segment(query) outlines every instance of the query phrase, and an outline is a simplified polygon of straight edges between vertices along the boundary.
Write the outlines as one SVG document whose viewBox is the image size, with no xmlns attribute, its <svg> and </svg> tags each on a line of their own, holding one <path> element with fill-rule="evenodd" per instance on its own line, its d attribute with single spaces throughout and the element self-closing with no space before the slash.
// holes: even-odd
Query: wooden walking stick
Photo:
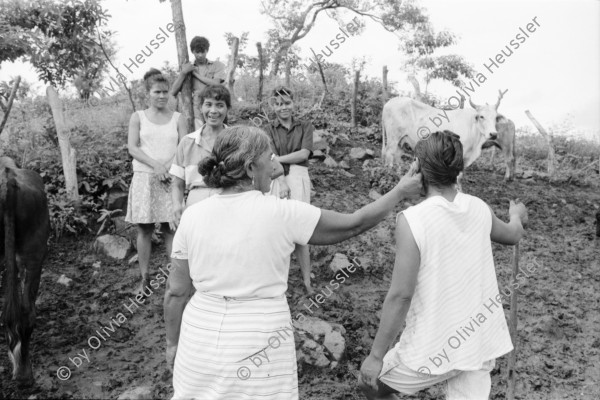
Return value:
<svg viewBox="0 0 600 400">
<path fill-rule="evenodd" d="M 509 330 L 514 349 L 509 355 L 508 362 L 508 371 L 507 380 L 508 384 L 507 389 L 507 400 L 515 400 L 515 395 L 516 373 L 515 369 L 517 350 L 517 305 L 518 289 L 514 289 L 511 293 L 510 304 L 510 309 Z M 519 245 L 518 243 L 514 246 L 513 253 L 513 266 L 511 278 L 511 284 L 516 282 L 516 277 L 519 272 Z"/>
</svg>

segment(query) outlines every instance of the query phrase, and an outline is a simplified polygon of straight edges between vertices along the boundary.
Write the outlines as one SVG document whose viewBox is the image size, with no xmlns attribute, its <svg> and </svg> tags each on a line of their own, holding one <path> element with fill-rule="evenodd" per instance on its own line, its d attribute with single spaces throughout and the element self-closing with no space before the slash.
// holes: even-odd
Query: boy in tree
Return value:
<svg viewBox="0 0 600 400">
<path fill-rule="evenodd" d="M 204 37 L 195 36 L 190 43 L 190 48 L 195 58 L 194 64 L 188 63 L 183 65 L 181 71 L 171 89 L 171 94 L 175 97 L 179 93 L 185 79 L 190 72 L 192 73 L 193 89 L 193 93 L 192 97 L 195 122 L 195 129 L 199 129 L 203 125 L 200 100 L 200 94 L 205 87 L 209 85 L 217 85 L 222 84 L 225 80 L 225 65 L 218 61 L 210 61 L 206 58 L 210 45 L 209 41 Z"/>
</svg>

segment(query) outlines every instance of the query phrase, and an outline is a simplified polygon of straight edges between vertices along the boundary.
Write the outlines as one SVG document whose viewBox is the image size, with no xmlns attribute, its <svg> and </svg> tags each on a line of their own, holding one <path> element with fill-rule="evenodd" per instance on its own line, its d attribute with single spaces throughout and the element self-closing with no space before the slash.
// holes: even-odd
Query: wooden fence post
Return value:
<svg viewBox="0 0 600 400">
<path fill-rule="evenodd" d="M 54 87 L 48 85 L 46 92 L 49 104 L 51 108 L 54 121 L 58 138 L 58 141 L 62 159 L 63 171 L 65 178 L 66 191 L 69 198 L 77 204 L 79 203 L 79 199 L 77 179 L 76 168 L 76 150 L 70 145 L 69 134 L 67 131 L 63 111 L 63 106 Z"/>
<path fill-rule="evenodd" d="M 227 72 L 226 80 L 228 89 L 229 90 L 232 102 L 235 101 L 234 86 L 235 78 L 234 80 L 236 65 L 237 67 L 238 56 L 239 42 L 239 38 L 233 36 L 233 41 L 231 45 L 231 53 L 228 67 Z"/>
<path fill-rule="evenodd" d="M 526 110 L 525 113 L 545 139 L 547 141 L 549 149 L 548 152 L 548 164 L 547 171 L 550 176 L 554 175 L 556 169 L 555 160 L 555 151 L 553 145 L 553 140 L 552 133 L 548 133 L 541 125 L 533 116 L 529 110 Z"/>
<path fill-rule="evenodd" d="M 388 79 L 387 81 L 388 70 L 387 66 L 383 66 L 382 77 L 382 86 L 383 90 L 382 99 L 383 105 L 387 102 L 389 94 L 388 89 Z"/>
<path fill-rule="evenodd" d="M 355 75 L 353 93 L 352 99 L 351 116 L 353 127 L 357 127 L 357 101 L 358 89 L 360 76 L 360 72 L 358 69 L 356 72 L 355 70 Z"/>
<path fill-rule="evenodd" d="M 263 57 L 262 46 L 261 42 L 257 42 L 256 44 L 258 53 L 259 65 L 259 74 L 258 91 L 257 100 L 259 104 L 262 102 L 263 92 L 263 81 L 264 83 L 263 67 L 264 63 L 263 62 Z"/>
</svg>

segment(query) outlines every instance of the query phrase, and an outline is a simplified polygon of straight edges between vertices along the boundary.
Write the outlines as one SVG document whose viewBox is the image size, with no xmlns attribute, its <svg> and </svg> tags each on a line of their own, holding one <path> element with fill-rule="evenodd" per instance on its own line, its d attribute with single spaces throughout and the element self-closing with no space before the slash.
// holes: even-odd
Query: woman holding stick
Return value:
<svg viewBox="0 0 600 400">
<path fill-rule="evenodd" d="M 488 400 L 491 386 L 490 373 L 494 366 L 495 359 L 511 351 L 513 347 L 505 319 L 495 273 L 491 242 L 509 245 L 517 244 L 524 234 L 523 224 L 528 220 L 525 205 L 511 202 L 509 213 L 511 222 L 505 223 L 496 217 L 490 207 L 481 199 L 456 191 L 456 178 L 463 169 L 462 147 L 459 137 L 451 132 L 434 132 L 427 140 L 419 141 L 414 152 L 423 175 L 426 200 L 400 213 L 397 218 L 396 237 L 397 243 L 395 263 L 391 285 L 383 306 L 381 321 L 370 354 L 362 364 L 360 382 L 362 390 L 368 399 L 395 399 L 394 393 L 412 394 L 440 382 L 446 382 L 447 399 Z M 406 326 L 395 348 L 389 349 L 406 321 Z"/>
</svg>

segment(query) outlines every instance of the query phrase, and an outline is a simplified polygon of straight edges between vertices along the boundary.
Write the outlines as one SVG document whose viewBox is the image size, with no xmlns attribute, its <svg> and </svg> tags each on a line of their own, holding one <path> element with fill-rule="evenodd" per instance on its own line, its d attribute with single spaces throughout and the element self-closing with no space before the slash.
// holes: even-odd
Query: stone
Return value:
<svg viewBox="0 0 600 400">
<path fill-rule="evenodd" d="M 343 335 L 346 333 L 342 325 L 325 321 L 314 317 L 306 317 L 301 320 L 295 320 L 293 324 L 300 338 L 300 345 L 297 351 L 298 358 L 309 364 L 322 367 L 327 366 L 334 368 L 343 357 L 345 350 L 345 340 Z M 325 360 L 329 361 L 326 364 Z"/>
<path fill-rule="evenodd" d="M 345 255 L 340 253 L 336 253 L 332 261 L 329 266 L 330 270 L 335 274 L 341 270 L 348 268 L 351 264 L 349 260 Z"/>
<path fill-rule="evenodd" d="M 313 152 L 316 150 L 325 150 L 328 146 L 328 144 L 325 138 L 325 137 L 329 135 L 328 131 L 322 130 L 314 130 L 313 135 Z"/>
<path fill-rule="evenodd" d="M 57 283 L 61 284 L 67 287 L 70 287 L 73 280 L 65 276 L 67 275 L 62 274 L 57 281 Z"/>
<path fill-rule="evenodd" d="M 154 398 L 153 394 L 153 390 L 151 386 L 141 386 L 126 391 L 119 396 L 117 400 L 139 400 L 150 399 Z"/>
<path fill-rule="evenodd" d="M 362 148 L 352 148 L 350 151 L 350 158 L 357 160 L 364 160 L 367 156 L 366 150 Z"/>
<path fill-rule="evenodd" d="M 326 156 L 326 154 L 321 150 L 315 150 L 314 152 L 313 150 L 312 158 L 315 159 L 322 161 L 325 160 Z"/>
<path fill-rule="evenodd" d="M 342 169 L 342 170 L 339 172 L 343 175 L 349 178 L 354 178 L 355 176 L 355 175 L 348 172 Z"/>
<path fill-rule="evenodd" d="M 128 193 L 118 188 L 114 188 L 109 191 L 106 202 L 106 209 L 110 211 L 119 209 L 123 211 L 123 215 L 126 215 L 127 211 L 128 197 Z"/>
<path fill-rule="evenodd" d="M 94 247 L 97 252 L 101 252 L 107 256 L 115 259 L 122 260 L 126 258 L 131 248 L 131 243 L 126 238 L 119 236 L 107 234 L 108 235 L 103 235 L 97 238 L 94 244 Z"/>
<path fill-rule="evenodd" d="M 524 173 L 523 171 L 522 179 L 528 179 L 533 178 L 533 172 L 531 171 L 525 171 Z"/>
<path fill-rule="evenodd" d="M 374 200 L 376 200 L 382 197 L 382 195 L 375 190 L 373 189 L 369 191 L 369 197 Z"/>
<path fill-rule="evenodd" d="M 125 221 L 125 217 L 122 216 L 111 218 L 115 226 L 115 233 L 128 239 L 133 243 L 135 243 L 137 236 L 137 231 L 134 224 Z"/>
<path fill-rule="evenodd" d="M 375 154 L 375 152 L 374 151 L 370 149 L 366 149 L 366 155 L 372 158 L 374 158 Z"/>
<path fill-rule="evenodd" d="M 138 262 L 139 258 L 139 256 L 137 253 L 131 257 L 128 262 L 129 265 L 133 264 L 137 262 Z"/>
<path fill-rule="evenodd" d="M 324 163 L 327 167 L 334 168 L 338 167 L 338 163 L 332 158 L 328 156 L 325 159 Z"/>
<path fill-rule="evenodd" d="M 350 169 L 350 165 L 344 160 L 342 160 L 339 164 L 338 166 L 343 169 L 347 170 Z"/>
</svg>

